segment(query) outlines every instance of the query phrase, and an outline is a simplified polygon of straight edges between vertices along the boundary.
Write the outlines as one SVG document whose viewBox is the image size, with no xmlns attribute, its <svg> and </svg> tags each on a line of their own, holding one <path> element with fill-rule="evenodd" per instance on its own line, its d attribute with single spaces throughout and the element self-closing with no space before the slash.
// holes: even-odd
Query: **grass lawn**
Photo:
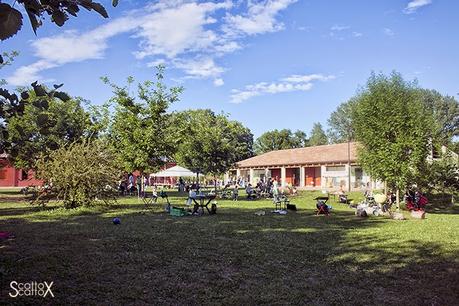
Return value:
<svg viewBox="0 0 459 306">
<path fill-rule="evenodd" d="M 110 208 L 85 208 L 66 211 L 62 209 L 40 210 L 32 208 L 11 191 L 0 195 L 0 231 L 14 232 L 14 239 L 0 241 L 0 305 L 49 303 L 54 305 L 75 304 L 119 305 L 132 304 L 200 305 L 211 304 L 240 305 L 298 305 L 459 305 L 459 214 L 456 207 L 429 212 L 425 220 L 394 221 L 384 217 L 356 218 L 352 210 L 342 204 L 333 203 L 332 216 L 314 216 L 315 204 L 312 199 L 321 193 L 305 192 L 291 201 L 300 209 L 283 216 L 272 214 L 273 204 L 268 200 L 230 202 L 219 200 L 217 215 L 197 217 L 172 217 L 163 212 L 162 204 L 153 209 L 146 210 L 137 198 L 121 198 L 118 205 Z M 53 281 L 54 298 L 25 297 L 13 299 L 8 296 L 12 280 L 20 282 L 37 281 Z M 175 195 L 170 201 L 183 205 L 186 198 Z M 111 219 L 116 216 L 121 217 L 121 225 L 114 226 Z M 266 216 L 255 216 L 255 212 L 262 209 L 266 210 Z"/>
</svg>

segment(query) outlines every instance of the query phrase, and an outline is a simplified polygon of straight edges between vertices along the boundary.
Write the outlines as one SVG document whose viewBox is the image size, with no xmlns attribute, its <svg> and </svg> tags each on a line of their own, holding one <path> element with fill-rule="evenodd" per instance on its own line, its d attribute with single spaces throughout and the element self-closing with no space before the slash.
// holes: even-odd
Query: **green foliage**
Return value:
<svg viewBox="0 0 459 306">
<path fill-rule="evenodd" d="M 341 143 L 354 140 L 355 138 L 355 133 L 352 120 L 352 111 L 356 104 L 356 97 L 348 101 L 341 104 L 338 107 L 335 111 L 331 113 L 329 118 L 327 122 L 329 127 L 328 132 L 327 130 L 328 137 L 331 143 Z"/>
<path fill-rule="evenodd" d="M 420 187 L 423 187 L 430 190 L 434 190 L 437 192 L 455 194 L 459 193 L 459 162 L 458 157 L 449 151 L 441 155 L 439 159 L 435 159 L 431 162 L 425 164 L 425 169 L 420 177 L 419 183 Z"/>
<path fill-rule="evenodd" d="M 59 26 L 63 26 L 69 18 L 69 14 L 76 17 L 80 9 L 80 7 L 90 11 L 94 10 L 105 18 L 109 17 L 104 7 L 100 4 L 91 0 L 58 0 L 54 1 L 38 0 L 17 0 L 18 3 L 22 5 L 29 19 L 33 30 L 35 34 L 38 27 L 42 26 L 42 21 L 46 14 L 51 17 L 52 22 Z M 13 36 L 22 28 L 23 20 L 23 16 L 20 10 L 14 8 L 8 4 L 4 3 L 0 3 L 0 40 L 5 40 Z M 117 5 L 119 1 L 113 1 L 113 6 Z"/>
<path fill-rule="evenodd" d="M 302 131 L 298 130 L 293 133 L 290 129 L 285 129 L 279 130 L 275 129 L 264 133 L 255 141 L 254 148 L 256 154 L 262 154 L 270 151 L 277 150 L 297 148 L 308 146 L 308 141 L 306 133 Z"/>
<path fill-rule="evenodd" d="M 133 78 L 128 78 L 128 86 L 120 87 L 110 82 L 107 78 L 102 78 L 104 82 L 112 87 L 114 95 L 110 100 L 115 106 L 115 112 L 109 134 L 110 140 L 117 153 L 117 161 L 127 171 L 141 170 L 141 172 L 148 171 L 155 171 L 166 162 L 175 153 L 177 140 L 175 139 L 171 122 L 171 115 L 167 112 L 170 105 L 179 100 L 179 96 L 184 89 L 180 87 L 173 87 L 169 89 L 163 83 L 164 67 L 157 66 L 156 82 L 147 81 L 137 85 L 137 97 L 132 96 L 128 87 L 134 83 Z"/>
<path fill-rule="evenodd" d="M 50 186 L 57 195 L 57 199 L 62 200 L 66 208 L 72 208 L 94 204 L 98 200 L 107 200 L 107 195 L 113 195 L 116 190 L 120 172 L 114 157 L 114 154 L 104 142 L 96 140 L 96 141 L 87 140 L 82 142 L 71 144 L 45 154 L 38 160 L 36 176 Z"/>
<path fill-rule="evenodd" d="M 89 115 L 80 104 L 80 99 L 71 99 L 64 101 L 56 97 L 55 92 L 47 92 L 45 88 L 36 85 L 34 89 L 27 92 L 22 92 L 21 96 L 27 99 L 22 99 L 13 112 L 10 106 L 4 108 L 5 112 L 4 141 L 4 149 L 10 156 L 17 167 L 27 169 L 35 167 L 35 162 L 40 154 L 57 149 L 64 144 L 77 141 L 83 136 L 87 134 L 92 124 Z M 61 98 L 68 95 L 62 93 Z"/>
<path fill-rule="evenodd" d="M 453 96 L 443 96 L 435 90 L 429 90 L 421 89 L 420 92 L 423 103 L 427 109 L 432 115 L 434 119 L 433 132 L 434 142 L 442 145 L 446 145 L 450 144 L 453 138 L 459 136 L 459 103 Z"/>
<path fill-rule="evenodd" d="M 413 183 L 425 164 L 431 135 L 431 118 L 422 103 L 421 96 L 416 83 L 404 81 L 400 74 L 394 72 L 389 76 L 372 74 L 363 90 L 356 98 L 356 106 L 353 113 L 353 120 L 356 138 L 361 145 L 358 152 L 359 160 L 366 172 L 370 174 L 373 178 L 388 182 L 389 185 L 402 189 L 406 187 L 409 183 Z"/>
<path fill-rule="evenodd" d="M 11 63 L 15 60 L 13 59 L 19 55 L 19 52 L 15 51 L 10 51 L 12 52 L 2 52 L 0 55 L 0 69 L 1 69 L 6 66 L 11 65 Z M 0 79 L 0 86 L 6 85 L 7 83 L 5 79 Z"/>
<path fill-rule="evenodd" d="M 244 127 L 240 122 L 230 120 L 223 114 L 217 115 L 210 110 L 190 110 L 175 114 L 175 125 L 178 129 L 178 133 L 179 145 L 176 157 L 177 162 L 192 170 L 202 173 L 216 175 L 224 173 L 237 162 L 246 158 L 252 156 L 252 152 L 253 136 L 248 128 Z"/>
<path fill-rule="evenodd" d="M 323 145 L 328 144 L 328 139 L 326 134 L 321 124 L 319 123 L 314 123 L 313 127 L 309 141 L 309 145 L 312 146 Z"/>
</svg>

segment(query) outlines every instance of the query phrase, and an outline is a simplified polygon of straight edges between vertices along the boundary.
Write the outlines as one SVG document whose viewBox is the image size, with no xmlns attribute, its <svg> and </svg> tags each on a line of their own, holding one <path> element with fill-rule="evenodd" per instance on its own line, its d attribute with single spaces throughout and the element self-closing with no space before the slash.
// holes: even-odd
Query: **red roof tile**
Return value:
<svg viewBox="0 0 459 306">
<path fill-rule="evenodd" d="M 328 164 L 333 163 L 348 163 L 348 143 L 343 143 L 339 144 L 335 144 L 301 148 L 282 150 L 272 151 L 236 163 L 238 168 L 261 167 L 279 166 L 286 165 Z M 351 162 L 355 162 L 357 158 L 356 149 L 357 143 L 351 141 L 350 146 L 350 158 Z"/>
</svg>

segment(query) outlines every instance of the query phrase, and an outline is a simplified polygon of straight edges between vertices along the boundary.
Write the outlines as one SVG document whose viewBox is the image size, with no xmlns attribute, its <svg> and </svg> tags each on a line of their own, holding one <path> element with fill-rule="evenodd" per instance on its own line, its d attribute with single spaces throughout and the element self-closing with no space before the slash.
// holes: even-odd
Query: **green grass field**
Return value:
<svg viewBox="0 0 459 306">
<path fill-rule="evenodd" d="M 366 305 L 459 305 L 459 215 L 456 206 L 435 211 L 432 206 L 425 220 L 394 221 L 384 217 L 357 218 L 346 205 L 333 203 L 332 216 L 314 216 L 315 204 L 312 199 L 321 193 L 306 192 L 291 200 L 299 209 L 284 216 L 272 214 L 273 204 L 268 200 L 230 202 L 219 200 L 217 216 L 172 217 L 163 212 L 163 203 L 148 211 L 137 198 L 121 198 L 118 205 L 108 208 L 100 207 L 65 210 L 54 207 L 44 210 L 31 207 L 12 191 L 0 194 L 0 231 L 12 232 L 16 238 L 0 241 L 0 305 L 74 304 L 89 305 L 163 304 L 168 305 Z M 8 296 L 11 281 L 53 281 L 54 298 L 23 297 L 12 298 Z M 171 196 L 171 202 L 184 205 L 185 197 Z M 121 217 L 121 225 L 115 226 L 111 219 L 116 216 Z M 257 217 L 254 212 L 265 209 L 266 215 Z M 352 194 L 357 201 L 359 194 Z"/>
</svg>

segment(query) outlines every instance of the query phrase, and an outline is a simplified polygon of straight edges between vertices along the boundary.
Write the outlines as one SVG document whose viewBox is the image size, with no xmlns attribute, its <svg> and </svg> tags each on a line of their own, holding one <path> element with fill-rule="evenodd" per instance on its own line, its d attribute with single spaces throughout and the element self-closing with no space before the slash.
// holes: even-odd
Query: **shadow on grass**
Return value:
<svg viewBox="0 0 459 306">
<path fill-rule="evenodd" d="M 426 211 L 427 213 L 444 214 L 459 214 L 459 205 L 457 202 L 453 202 L 452 200 L 452 196 L 449 194 L 443 194 L 439 193 L 441 194 L 429 194 L 428 196 L 429 200 L 429 204 L 427 206 Z"/>
<path fill-rule="evenodd" d="M 357 219 L 348 211 L 336 211 L 330 217 L 314 216 L 314 209 L 305 209 L 282 216 L 268 213 L 264 216 L 255 216 L 252 208 L 223 207 L 213 216 L 175 218 L 162 213 L 160 207 L 145 211 L 142 204 L 123 204 L 117 209 L 41 222 L 32 222 L 22 219 L 0 221 L 1 230 L 13 231 L 16 239 L 0 242 L 1 258 L 0 283 L 1 289 L 0 304 L 13 303 L 21 304 L 38 302 L 37 298 L 10 299 L 8 295 L 10 281 L 54 281 L 54 299 L 38 301 L 53 304 L 178 304 L 189 305 L 220 304 L 253 305 L 257 304 L 362 305 L 380 304 L 395 305 L 455 305 L 459 300 L 459 251 L 443 253 L 444 245 L 435 242 L 404 238 L 384 232 L 386 224 L 393 225 L 395 221 L 377 218 Z M 121 216 L 121 225 L 116 226 L 110 221 L 114 215 Z"/>
</svg>

